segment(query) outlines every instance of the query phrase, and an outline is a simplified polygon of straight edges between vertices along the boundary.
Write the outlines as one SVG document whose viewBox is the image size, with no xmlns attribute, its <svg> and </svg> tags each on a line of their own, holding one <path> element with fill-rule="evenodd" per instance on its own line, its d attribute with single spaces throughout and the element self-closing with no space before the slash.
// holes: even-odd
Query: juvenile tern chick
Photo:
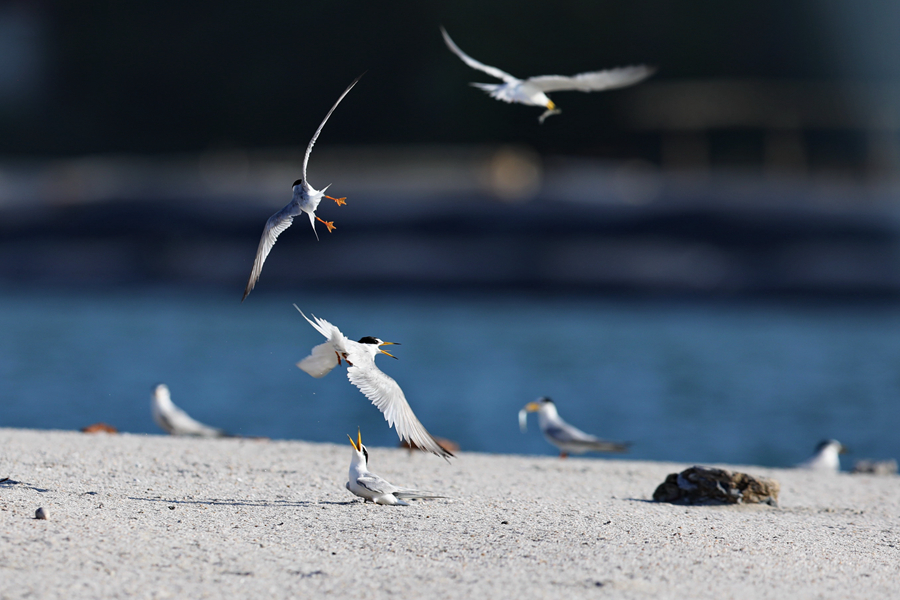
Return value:
<svg viewBox="0 0 900 600">
<path fill-rule="evenodd" d="M 160 384 L 155 387 L 151 400 L 152 416 L 157 425 L 170 434 L 181 436 L 216 437 L 223 437 L 227 435 L 223 430 L 217 429 L 196 421 L 172 402 L 168 387 L 164 384 Z"/>
<path fill-rule="evenodd" d="M 589 451 L 608 452 L 627 452 L 629 444 L 606 441 L 586 433 L 565 422 L 559 415 L 555 405 L 549 397 L 542 397 L 537 400 L 526 405 L 519 413 L 519 421 L 522 432 L 526 430 L 528 412 L 537 412 L 540 428 L 547 441 L 559 448 L 561 458 L 566 458 L 570 454 L 582 454 Z"/>
<path fill-rule="evenodd" d="M 402 390 L 396 381 L 378 369 L 374 360 L 378 353 L 397 358 L 379 347 L 385 345 L 396 345 L 367 335 L 356 342 L 343 335 L 338 328 L 325 320 L 315 317 L 311 320 L 294 305 L 303 317 L 329 341 L 312 348 L 312 353 L 296 364 L 299 368 L 316 378 L 324 377 L 336 366 L 346 362 L 348 379 L 355 386 L 383 413 L 390 426 L 394 426 L 401 440 L 407 440 L 418 447 L 446 459 L 454 455 L 442 447 L 428 432 L 416 417 L 408 403 Z"/>
<path fill-rule="evenodd" d="M 292 186 L 293 194 L 291 202 L 269 218 L 262 234 L 251 273 L 242 300 L 248 296 L 258 281 L 264 263 L 279 235 L 291 225 L 294 217 L 306 212 L 318 241 L 318 236 L 315 225 L 316 221 L 322 222 L 330 233 L 335 227 L 332 221 L 325 221 L 314 214 L 322 198 L 327 198 L 335 201 L 337 205 L 346 205 L 345 198 L 334 198 L 324 194 L 331 184 L 327 185 L 321 190 L 316 190 L 307 181 L 307 167 L 312 149 L 325 124 L 338 105 L 359 80 L 362 74 L 350 84 L 328 112 L 311 139 L 305 153 L 302 168 L 302 178 L 295 181 Z"/>
<path fill-rule="evenodd" d="M 840 471 L 840 460 L 839 455 L 847 452 L 847 449 L 838 440 L 830 439 L 819 443 L 813 456 L 798 464 L 796 468 L 820 471 L 836 472 Z"/>
<path fill-rule="evenodd" d="M 349 479 L 345 486 L 349 491 L 367 501 L 371 501 L 377 504 L 409 506 L 403 499 L 425 499 L 446 498 L 435 494 L 407 488 L 399 488 L 377 475 L 369 471 L 367 467 L 369 456 L 367 449 L 361 442 L 361 433 L 358 432 L 358 438 L 356 442 L 348 435 L 354 450 L 349 471 Z"/>
<path fill-rule="evenodd" d="M 503 80 L 503 84 L 471 83 L 489 94 L 494 98 L 506 102 L 545 107 L 546 111 L 538 118 L 541 123 L 548 117 L 561 112 L 552 101 L 546 96 L 546 92 L 574 90 L 584 92 L 602 91 L 629 86 L 637 83 L 653 74 L 656 69 L 642 65 L 623 67 L 600 71 L 582 73 L 572 76 L 548 75 L 519 79 L 497 68 L 483 64 L 464 53 L 452 40 L 442 26 L 441 31 L 445 42 L 449 49 L 470 67 L 484 72 L 493 77 Z"/>
</svg>

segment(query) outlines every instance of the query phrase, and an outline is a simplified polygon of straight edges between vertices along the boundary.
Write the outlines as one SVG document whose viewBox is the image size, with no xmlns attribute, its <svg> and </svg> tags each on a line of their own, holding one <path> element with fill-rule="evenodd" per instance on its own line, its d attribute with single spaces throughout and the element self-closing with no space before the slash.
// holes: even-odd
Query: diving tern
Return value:
<svg viewBox="0 0 900 600">
<path fill-rule="evenodd" d="M 326 195 L 325 192 L 331 184 L 326 185 L 322 190 L 316 190 L 309 183 L 307 177 L 307 168 L 312 149 L 326 122 L 342 100 L 356 84 L 362 76 L 361 74 L 348 86 L 328 112 L 315 132 L 306 150 L 302 167 L 302 178 L 295 181 L 292 186 L 293 193 L 292 200 L 283 208 L 271 216 L 267 221 L 263 231 L 249 279 L 242 298 L 242 302 L 254 288 L 259 278 L 265 261 L 272 249 L 279 235 L 291 225 L 294 217 L 304 212 L 308 214 L 310 222 L 317 240 L 318 236 L 315 225 L 316 220 L 323 223 L 329 232 L 336 229 L 332 221 L 325 221 L 314 214 L 322 198 L 334 200 L 338 206 L 345 205 L 346 197 L 336 198 Z"/>
<path fill-rule="evenodd" d="M 409 506 L 403 499 L 427 499 L 446 498 L 435 494 L 407 488 L 400 488 L 395 486 L 381 477 L 369 471 L 367 466 L 369 455 L 367 448 L 361 443 L 361 434 L 358 430 L 358 437 L 356 442 L 348 435 L 354 450 L 349 471 L 349 477 L 346 487 L 349 491 L 367 501 L 371 501 L 377 504 Z"/>
<path fill-rule="evenodd" d="M 546 92 L 574 90 L 584 92 L 602 91 L 629 86 L 637 83 L 655 73 L 655 68 L 642 65 L 622 67 L 606 70 L 581 73 L 573 76 L 549 75 L 531 77 L 523 80 L 515 77 L 495 67 L 483 64 L 464 53 L 453 41 L 442 26 L 441 31 L 445 42 L 449 49 L 471 68 L 482 71 L 491 76 L 503 80 L 502 84 L 470 83 L 490 94 L 493 98 L 506 102 L 545 107 L 546 111 L 538 118 L 541 123 L 548 117 L 561 112 L 553 101 L 547 96 Z"/>
<path fill-rule="evenodd" d="M 832 439 L 821 441 L 817 446 L 814 455 L 797 465 L 796 468 L 820 471 L 836 472 L 840 471 L 840 460 L 839 455 L 847 452 L 846 447 L 842 445 L 839 441 Z"/>
<path fill-rule="evenodd" d="M 315 378 L 324 377 L 336 366 L 346 362 L 348 379 L 355 386 L 381 411 L 390 426 L 394 426 L 401 440 L 407 440 L 419 448 L 446 459 L 454 455 L 442 447 L 417 419 L 408 403 L 402 390 L 395 380 L 377 368 L 374 359 L 378 353 L 397 358 L 379 347 L 386 345 L 400 345 L 368 336 L 356 342 L 344 336 L 338 328 L 327 321 L 314 316 L 311 321 L 298 307 L 294 305 L 303 317 L 329 341 L 313 347 L 310 355 L 297 363 L 298 367 Z"/>
<path fill-rule="evenodd" d="M 569 454 L 582 454 L 589 451 L 608 452 L 627 452 L 629 444 L 606 441 L 586 433 L 565 422 L 559 415 L 554 403 L 549 397 L 541 397 L 536 401 L 528 403 L 519 413 L 519 421 L 522 432 L 526 430 L 528 412 L 537 412 L 540 428 L 547 441 L 559 448 L 561 458 L 565 458 Z"/>
<path fill-rule="evenodd" d="M 195 420 L 172 402 L 169 389 L 165 384 L 159 384 L 154 389 L 151 400 L 152 417 L 158 426 L 170 434 L 180 436 L 215 437 L 223 437 L 227 435 L 223 430 L 211 427 Z"/>
</svg>

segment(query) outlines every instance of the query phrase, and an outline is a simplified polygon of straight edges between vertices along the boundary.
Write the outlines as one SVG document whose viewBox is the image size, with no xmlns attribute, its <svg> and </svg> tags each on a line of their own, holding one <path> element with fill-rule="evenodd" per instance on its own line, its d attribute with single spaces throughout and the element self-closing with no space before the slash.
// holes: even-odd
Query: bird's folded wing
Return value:
<svg viewBox="0 0 900 600">
<path fill-rule="evenodd" d="M 255 286 L 260 276 L 265 260 L 272 249 L 279 235 L 291 225 L 295 214 L 299 214 L 299 210 L 292 202 L 268 219 L 261 237 L 251 273 L 242 300 L 246 298 Z"/>
<path fill-rule="evenodd" d="M 366 489 L 377 494 L 391 494 L 398 490 L 398 488 L 379 476 L 370 474 L 366 476 L 360 477 L 356 480 L 357 484 Z"/>
<path fill-rule="evenodd" d="M 165 414 L 161 415 L 171 427 L 168 431 L 176 435 L 190 435 L 210 437 L 222 436 L 222 431 L 202 423 L 194 419 L 181 409 L 174 405 L 173 410 L 169 411 Z"/>
<path fill-rule="evenodd" d="M 313 348 L 311 354 L 297 363 L 297 367 L 316 378 L 321 378 L 328 374 L 338 363 L 338 357 L 331 342 L 325 342 Z"/>
<path fill-rule="evenodd" d="M 599 91 L 623 87 L 637 83 L 651 75 L 656 70 L 650 67 L 639 65 L 592 72 L 582 73 L 571 77 L 557 75 L 537 76 L 526 80 L 545 92 L 565 90 L 573 90 L 586 92 Z"/>
<path fill-rule="evenodd" d="M 397 498 L 404 499 L 434 499 L 447 498 L 446 496 L 438 495 L 431 492 L 411 489 L 403 488 L 393 493 Z"/>
<path fill-rule="evenodd" d="M 442 26 L 441 31 L 446 44 L 451 51 L 453 52 L 470 67 L 484 72 L 491 76 L 502 80 L 511 83 L 519 81 L 519 79 L 497 68 L 482 63 L 472 58 L 463 52 L 452 40 Z"/>
<path fill-rule="evenodd" d="M 422 449 L 433 453 L 446 459 L 453 455 L 441 447 L 415 416 L 400 387 L 392 378 L 377 369 L 371 356 L 361 353 L 348 357 L 353 366 L 348 367 L 348 378 L 384 415 L 388 423 L 396 428 L 399 437 Z"/>
<path fill-rule="evenodd" d="M 629 445 L 606 441 L 584 432 L 566 423 L 556 425 L 548 426 L 544 431 L 545 435 L 560 443 L 582 446 L 588 448 L 599 451 L 608 452 L 626 452 Z"/>
</svg>

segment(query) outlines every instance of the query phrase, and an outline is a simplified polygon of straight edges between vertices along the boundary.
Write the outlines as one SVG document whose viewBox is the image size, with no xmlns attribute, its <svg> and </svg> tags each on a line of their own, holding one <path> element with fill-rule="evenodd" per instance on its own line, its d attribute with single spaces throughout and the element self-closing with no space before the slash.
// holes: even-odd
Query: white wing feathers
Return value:
<svg viewBox="0 0 900 600">
<path fill-rule="evenodd" d="M 268 219 L 261 237 L 254 263 L 242 300 L 246 298 L 255 286 L 259 278 L 265 261 L 272 249 L 279 235 L 292 225 L 293 217 L 301 210 L 292 202 Z"/>
<path fill-rule="evenodd" d="M 329 342 L 325 342 L 313 348 L 311 354 L 297 363 L 297 367 L 304 371 L 315 378 L 321 378 L 328 374 L 338 363 L 338 357 L 334 350 L 333 345 Z"/>
<path fill-rule="evenodd" d="M 586 92 L 599 91 L 629 86 L 634 84 L 648 77 L 654 73 L 656 69 L 642 65 L 638 65 L 584 73 L 569 77 L 557 75 L 536 76 L 526 80 L 545 92 L 564 90 L 572 90 Z"/>
<path fill-rule="evenodd" d="M 459 57 L 464 62 L 470 67 L 484 72 L 491 76 L 502 80 L 508 83 L 514 83 L 521 80 L 495 67 L 486 65 L 474 59 L 463 52 L 452 40 L 444 28 L 440 27 L 445 42 L 449 49 Z"/>
<path fill-rule="evenodd" d="M 452 455 L 439 445 L 416 417 L 409 405 L 401 388 L 391 377 L 377 369 L 371 356 L 359 353 L 348 357 L 353 366 L 347 367 L 348 379 L 354 385 L 383 413 L 389 425 L 395 427 L 399 437 L 413 445 L 447 459 Z"/>
<path fill-rule="evenodd" d="M 304 158 L 302 169 L 302 176 L 305 184 L 307 181 L 307 166 L 313 147 L 325 124 L 338 105 L 349 92 L 356 84 L 362 76 L 361 74 L 350 84 L 338 99 L 326 115 L 311 139 L 308 145 Z"/>
</svg>

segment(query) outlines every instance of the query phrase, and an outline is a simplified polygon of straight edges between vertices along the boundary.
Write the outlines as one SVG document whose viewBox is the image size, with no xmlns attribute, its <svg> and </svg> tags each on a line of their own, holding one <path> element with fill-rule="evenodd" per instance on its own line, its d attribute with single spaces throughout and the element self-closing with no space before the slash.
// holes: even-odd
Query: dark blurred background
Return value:
<svg viewBox="0 0 900 600">
<path fill-rule="evenodd" d="M 331 103 L 355 76 L 367 73 L 328 124 L 311 159 L 310 180 L 351 198 L 349 207 L 322 211 L 340 228 L 328 241 L 367 247 L 371 238 L 391 237 L 391 254 L 362 271 L 333 251 L 318 271 L 301 275 L 303 284 L 390 283 L 420 285 L 497 285 L 709 294 L 810 294 L 895 296 L 900 290 L 896 214 L 900 113 L 900 7 L 892 2 L 770 1 L 766 2 L 484 2 L 310 3 L 273 1 L 113 3 L 5 1 L 0 10 L 0 282 L 184 283 L 241 286 L 266 216 L 287 202 L 309 138 Z M 497 103 L 467 83 L 492 79 L 463 65 L 442 43 L 440 24 L 469 55 L 518 75 L 565 74 L 644 62 L 659 67 L 656 76 L 636 87 L 604 93 L 555 93 L 563 113 L 538 125 L 539 108 Z M 262 281 L 273 288 L 299 284 L 295 269 L 275 252 Z M 423 244 L 435 250 L 418 268 L 393 266 L 397 255 L 421 252 Z M 289 231 L 278 244 L 307 247 L 315 241 L 307 232 Z M 471 258 L 492 255 L 488 273 L 472 274 Z"/>
</svg>

